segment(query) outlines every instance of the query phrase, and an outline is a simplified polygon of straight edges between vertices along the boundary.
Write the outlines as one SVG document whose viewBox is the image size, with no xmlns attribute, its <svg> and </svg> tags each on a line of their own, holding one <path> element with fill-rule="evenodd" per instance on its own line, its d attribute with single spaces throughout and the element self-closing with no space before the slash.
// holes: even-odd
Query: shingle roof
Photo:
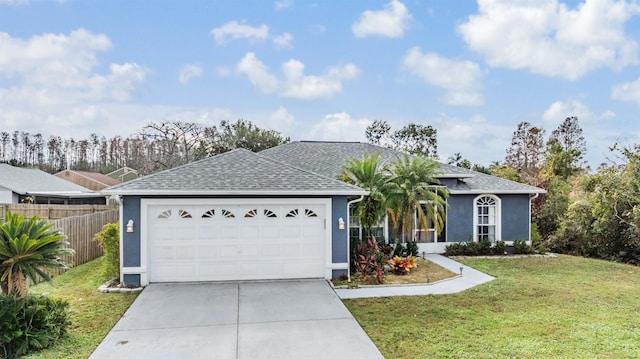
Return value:
<svg viewBox="0 0 640 359">
<path fill-rule="evenodd" d="M 303 141 L 288 143 L 262 151 L 261 155 L 314 172 L 336 177 L 342 173 L 341 167 L 348 158 L 363 158 L 365 154 L 380 153 L 382 161 L 391 161 L 402 155 L 401 152 L 367 143 L 353 142 L 336 142 Z M 447 187 L 451 193 L 545 193 L 542 189 L 535 187 L 443 163 L 441 163 L 442 174 L 436 177 L 441 178 L 459 178 L 458 185 Z"/>
<path fill-rule="evenodd" d="M 359 195 L 368 193 L 360 188 L 335 179 L 292 166 L 244 149 L 237 149 L 198 161 L 143 177 L 105 189 L 103 193 L 123 194 L 206 195 L 243 195 L 275 195 L 298 194 L 312 195 L 316 194 L 333 195 Z"/>
<path fill-rule="evenodd" d="M 95 192 L 37 169 L 14 167 L 7 164 L 0 164 L 0 186 L 4 187 L 18 194 L 47 194 L 54 195 L 95 194 Z"/>
</svg>

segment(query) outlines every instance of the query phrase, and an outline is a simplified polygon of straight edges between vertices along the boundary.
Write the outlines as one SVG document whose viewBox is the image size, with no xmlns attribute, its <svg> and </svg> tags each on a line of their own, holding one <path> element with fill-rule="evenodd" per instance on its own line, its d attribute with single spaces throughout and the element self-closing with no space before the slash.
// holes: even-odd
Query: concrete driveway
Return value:
<svg viewBox="0 0 640 359">
<path fill-rule="evenodd" d="M 140 295 L 92 355 L 91 359 L 114 358 L 359 358 L 383 358 L 380 353 L 329 285 L 323 280 L 286 281 L 149 285 Z"/>
</svg>

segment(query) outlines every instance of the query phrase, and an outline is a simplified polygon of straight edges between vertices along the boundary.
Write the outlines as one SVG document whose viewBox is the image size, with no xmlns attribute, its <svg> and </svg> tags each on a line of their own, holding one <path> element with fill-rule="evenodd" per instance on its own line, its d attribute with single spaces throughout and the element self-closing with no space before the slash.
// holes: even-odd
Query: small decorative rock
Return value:
<svg viewBox="0 0 640 359">
<path fill-rule="evenodd" d="M 144 287 L 130 287 L 122 286 L 121 284 L 115 285 L 116 281 L 114 278 L 98 288 L 98 292 L 105 293 L 131 293 L 143 291 Z"/>
</svg>

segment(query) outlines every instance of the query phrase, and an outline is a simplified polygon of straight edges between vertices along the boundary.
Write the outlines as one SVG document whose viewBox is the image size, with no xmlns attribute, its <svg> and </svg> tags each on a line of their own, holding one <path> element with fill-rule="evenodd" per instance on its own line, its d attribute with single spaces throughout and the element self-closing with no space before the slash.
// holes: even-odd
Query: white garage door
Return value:
<svg viewBox="0 0 640 359">
<path fill-rule="evenodd" d="M 164 201 L 146 205 L 147 219 L 148 273 L 150 282 L 203 281 L 304 278 L 318 278 L 324 276 L 326 247 L 327 241 L 325 223 L 328 205 L 317 200 L 241 200 L 225 200 L 202 202 L 202 200 Z"/>
</svg>

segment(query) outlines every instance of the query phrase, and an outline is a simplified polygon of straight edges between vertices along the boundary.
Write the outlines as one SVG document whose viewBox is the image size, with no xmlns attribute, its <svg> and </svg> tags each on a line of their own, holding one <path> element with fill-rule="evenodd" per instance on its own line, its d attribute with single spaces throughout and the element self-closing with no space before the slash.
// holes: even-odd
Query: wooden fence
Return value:
<svg viewBox="0 0 640 359">
<path fill-rule="evenodd" d="M 68 217 L 77 216 L 111 210 L 117 209 L 118 205 L 62 205 L 40 204 L 0 204 L 0 220 L 5 218 L 7 212 L 23 215 L 28 218 L 32 217 L 36 215 L 42 219 L 54 220 Z"/>
<path fill-rule="evenodd" d="M 93 240 L 95 234 L 102 231 L 104 225 L 108 223 L 119 222 L 119 210 L 115 209 L 96 213 L 59 219 L 51 221 L 53 227 L 61 231 L 67 236 L 68 246 L 75 250 L 75 254 L 67 259 L 69 264 L 74 266 L 82 264 L 97 258 L 103 254 L 102 250 L 97 241 Z"/>
</svg>

